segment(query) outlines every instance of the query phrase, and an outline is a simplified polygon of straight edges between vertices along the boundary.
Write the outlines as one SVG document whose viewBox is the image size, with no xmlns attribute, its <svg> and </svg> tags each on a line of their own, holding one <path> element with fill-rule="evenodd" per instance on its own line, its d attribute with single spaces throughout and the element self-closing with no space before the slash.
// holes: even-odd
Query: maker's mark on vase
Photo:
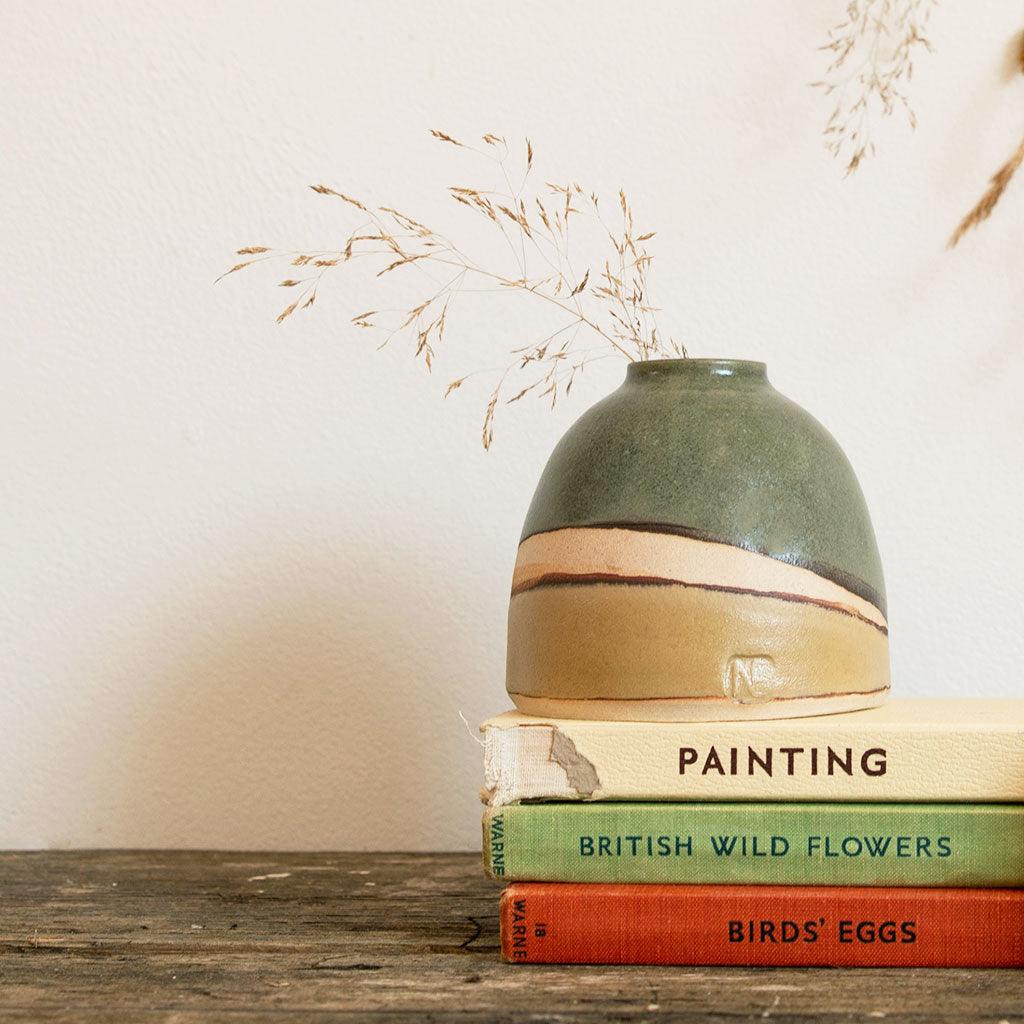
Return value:
<svg viewBox="0 0 1024 1024">
<path fill-rule="evenodd" d="M 727 662 L 723 680 L 724 695 L 730 700 L 742 704 L 753 704 L 772 699 L 777 692 L 780 682 L 776 676 L 774 662 L 770 657 L 762 655 L 733 655 Z"/>
</svg>

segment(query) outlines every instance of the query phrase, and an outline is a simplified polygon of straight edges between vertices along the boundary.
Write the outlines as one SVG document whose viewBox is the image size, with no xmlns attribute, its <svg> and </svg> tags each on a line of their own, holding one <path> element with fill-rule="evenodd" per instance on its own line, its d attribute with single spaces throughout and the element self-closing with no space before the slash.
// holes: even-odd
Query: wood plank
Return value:
<svg viewBox="0 0 1024 1024">
<path fill-rule="evenodd" d="M 478 857 L 470 854 L 126 852 L 0 853 L 0 1013 L 10 1021 L 170 1021 L 179 1022 L 305 1020 L 618 1021 L 850 1020 L 911 1022 L 1024 1021 L 1024 971 L 937 971 L 508 966 L 497 959 L 497 887 L 482 877 Z"/>
</svg>

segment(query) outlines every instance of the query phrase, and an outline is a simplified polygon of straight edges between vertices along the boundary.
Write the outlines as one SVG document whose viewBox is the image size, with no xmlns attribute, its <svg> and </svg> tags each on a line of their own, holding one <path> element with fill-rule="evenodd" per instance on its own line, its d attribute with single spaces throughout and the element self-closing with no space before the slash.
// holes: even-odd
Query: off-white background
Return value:
<svg viewBox="0 0 1024 1024">
<path fill-rule="evenodd" d="M 696 354 L 766 359 L 774 383 L 829 425 L 857 468 L 874 517 L 888 577 L 896 687 L 904 694 L 1020 694 L 1024 646 L 1021 437 L 1024 420 L 1024 178 L 1015 184 L 990 223 L 951 255 L 944 240 L 1024 131 L 1024 76 L 1012 74 L 1012 46 L 1024 24 L 1020 0 L 943 3 L 933 18 L 934 57 L 922 59 L 912 91 L 921 126 L 883 125 L 880 156 L 848 181 L 820 145 L 826 102 L 806 85 L 822 73 L 820 44 L 844 2 L 550 3 L 22 3 L 0 5 L 0 286 L 2 290 L 0 573 L 0 847 L 118 845 L 309 848 L 471 848 L 477 844 L 479 750 L 463 725 L 503 709 L 504 611 L 519 526 L 547 452 L 575 415 L 619 382 L 622 366 L 600 363 L 560 414 L 525 406 L 499 422 L 498 446 L 486 456 L 477 445 L 482 393 L 469 389 L 441 404 L 444 382 L 538 336 L 524 308 L 470 303 L 431 379 L 401 345 L 380 353 L 347 319 L 367 305 L 359 279 L 339 276 L 310 314 L 275 327 L 283 295 L 273 274 L 212 283 L 237 245 L 334 246 L 353 225 L 347 209 L 304 188 L 319 180 L 461 230 L 442 187 L 479 178 L 458 154 L 431 141 L 425 132 L 531 134 L 543 175 L 631 193 L 642 226 L 655 230 L 656 284 L 666 321 Z"/>
</svg>

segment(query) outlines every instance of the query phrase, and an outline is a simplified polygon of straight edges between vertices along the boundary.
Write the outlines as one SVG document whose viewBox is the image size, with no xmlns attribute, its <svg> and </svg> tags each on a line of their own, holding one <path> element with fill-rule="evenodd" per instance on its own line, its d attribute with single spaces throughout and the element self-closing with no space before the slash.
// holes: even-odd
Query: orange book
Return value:
<svg viewBox="0 0 1024 1024">
<path fill-rule="evenodd" d="M 502 956 L 507 962 L 775 966 L 924 967 L 989 967 L 1018 968 L 1024 966 L 1024 889 L 896 888 L 546 883 L 515 883 L 503 890 L 500 907 Z"/>
</svg>

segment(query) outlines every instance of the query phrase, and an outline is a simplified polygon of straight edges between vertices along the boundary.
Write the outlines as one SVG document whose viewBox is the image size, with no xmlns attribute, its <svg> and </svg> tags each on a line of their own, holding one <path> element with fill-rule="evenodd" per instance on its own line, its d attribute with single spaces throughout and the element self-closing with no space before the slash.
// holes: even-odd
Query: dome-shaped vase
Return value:
<svg viewBox="0 0 1024 1024">
<path fill-rule="evenodd" d="M 515 569 L 508 623 L 507 688 L 518 709 L 529 713 L 570 718 L 688 721 L 791 717 L 867 708 L 882 703 L 889 689 L 888 640 L 883 575 L 871 522 L 854 472 L 835 440 L 812 416 L 770 386 L 763 363 L 726 360 L 682 359 L 632 363 L 620 388 L 586 412 L 562 438 L 547 463 L 526 518 Z"/>
</svg>

